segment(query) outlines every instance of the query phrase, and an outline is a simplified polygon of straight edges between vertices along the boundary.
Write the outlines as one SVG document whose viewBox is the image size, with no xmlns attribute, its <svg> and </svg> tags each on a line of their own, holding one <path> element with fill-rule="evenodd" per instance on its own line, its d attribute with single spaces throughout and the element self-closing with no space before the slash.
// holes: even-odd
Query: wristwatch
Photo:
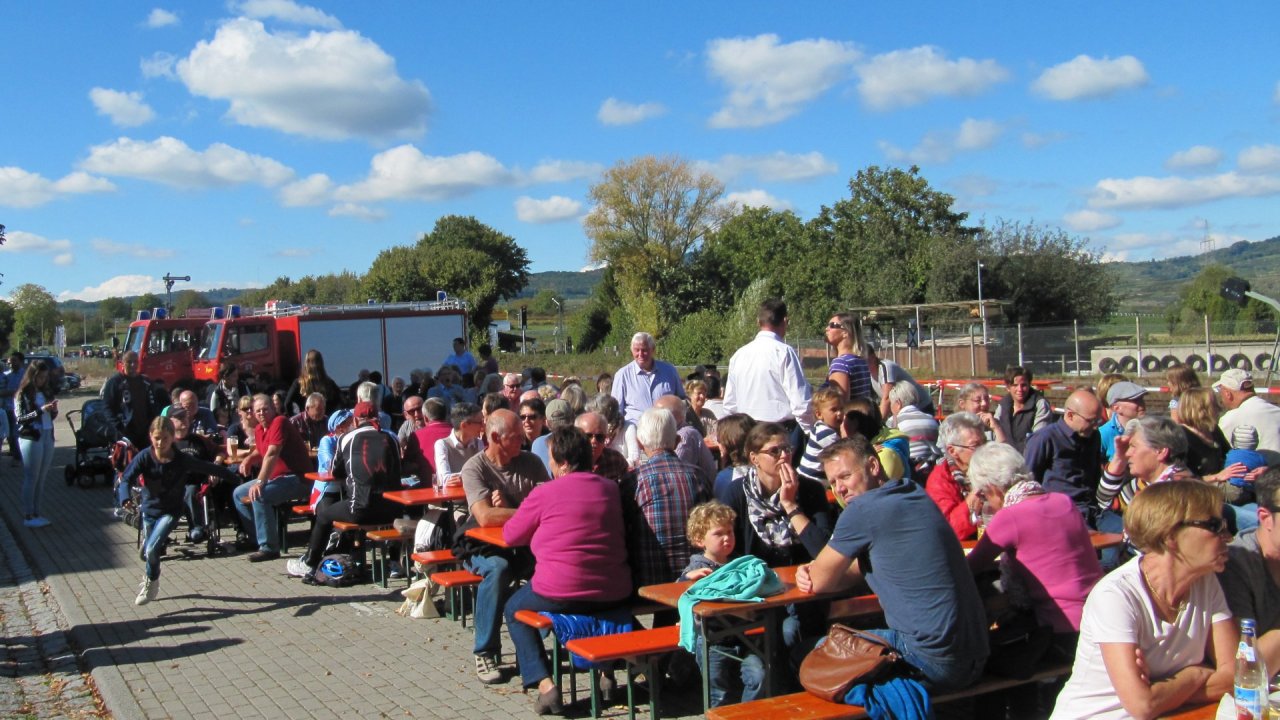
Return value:
<svg viewBox="0 0 1280 720">
<path fill-rule="evenodd" d="M 801 507 L 797 506 L 796 508 L 786 514 L 786 519 L 790 520 L 798 515 L 802 515 L 803 511 Z"/>
</svg>

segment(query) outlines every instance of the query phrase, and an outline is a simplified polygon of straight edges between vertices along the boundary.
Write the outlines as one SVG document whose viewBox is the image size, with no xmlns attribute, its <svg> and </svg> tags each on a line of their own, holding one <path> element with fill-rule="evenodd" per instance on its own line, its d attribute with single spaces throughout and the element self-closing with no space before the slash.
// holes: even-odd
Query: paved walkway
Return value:
<svg viewBox="0 0 1280 720">
<path fill-rule="evenodd" d="M 64 484 L 62 465 L 74 461 L 74 438 L 60 416 L 55 464 L 45 489 L 42 512 L 54 524 L 41 530 L 24 528 L 19 509 L 21 470 L 0 457 L 0 610 L 5 639 L 0 679 L 0 717 L 186 718 L 196 716 L 311 719 L 336 717 L 455 718 L 532 717 L 532 697 L 521 692 L 509 640 L 504 638 L 509 683 L 482 687 L 473 675 L 470 632 L 447 620 L 409 620 L 393 614 L 400 601 L 398 591 L 367 585 L 343 589 L 311 588 L 284 574 L 284 561 L 252 566 L 242 554 L 205 558 L 202 552 L 183 553 L 190 545 L 174 544 L 163 562 L 159 600 L 139 608 L 132 603 L 143 571 L 135 546 L 135 531 L 112 517 L 110 492 L 102 482 L 89 489 Z M 665 711 L 672 717 L 699 717 L 694 693 L 664 693 Z M 580 703 L 569 710 L 572 717 L 590 716 L 580 692 Z M 63 414 L 80 406 L 83 396 L 62 401 Z M 305 541 L 300 524 L 290 539 L 295 549 Z M 625 716 L 625 707 L 614 707 L 608 716 Z M 95 687 L 105 706 L 94 702 Z"/>
</svg>

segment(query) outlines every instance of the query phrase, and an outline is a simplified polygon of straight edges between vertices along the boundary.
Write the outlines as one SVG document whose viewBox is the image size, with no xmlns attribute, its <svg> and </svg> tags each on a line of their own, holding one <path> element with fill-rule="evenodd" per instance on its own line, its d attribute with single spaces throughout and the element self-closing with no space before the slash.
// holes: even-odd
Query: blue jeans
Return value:
<svg viewBox="0 0 1280 720">
<path fill-rule="evenodd" d="M 760 698 L 764 680 L 765 672 L 762 658 L 754 654 L 745 654 L 746 649 L 738 643 L 724 642 L 712 647 L 708 655 L 709 669 L 702 669 L 708 678 L 710 687 L 710 707 L 739 702 L 747 702 Z M 694 656 L 701 668 L 703 640 L 700 632 L 695 638 Z M 717 649 L 730 653 L 733 657 L 717 651 Z M 740 692 L 740 700 L 736 697 Z"/>
<path fill-rule="evenodd" d="M 290 503 L 299 503 L 310 499 L 311 482 L 294 475 L 283 475 L 267 482 L 262 488 L 259 498 L 250 505 L 246 505 L 243 501 L 256 482 L 252 481 L 239 485 L 233 493 L 233 504 L 241 517 L 242 527 L 248 528 L 252 523 L 260 550 L 264 552 L 280 552 L 277 546 L 279 528 L 275 506 Z"/>
<path fill-rule="evenodd" d="M 175 515 L 166 514 L 156 517 L 142 516 L 142 534 L 145 539 L 143 547 L 146 577 L 151 580 L 157 580 L 160 575 L 160 556 L 165 544 L 172 529 L 178 519 Z"/>
<path fill-rule="evenodd" d="M 870 629 L 865 632 L 878 635 L 892 645 L 908 664 L 923 674 L 923 683 L 929 691 L 946 692 L 959 690 L 974 684 L 983 675 L 986 658 L 940 658 L 922 655 L 906 645 L 904 636 L 894 629 Z"/>
<path fill-rule="evenodd" d="M 547 660 L 540 631 L 515 620 L 515 613 L 520 610 L 529 610 L 540 612 L 589 615 L 597 612 L 614 608 L 624 603 L 626 599 L 610 602 L 601 602 L 566 600 L 557 600 L 538 595 L 527 582 L 513 593 L 505 605 L 505 616 L 508 632 L 515 647 L 517 662 L 524 688 L 536 687 L 543 679 L 550 677 Z"/>
<path fill-rule="evenodd" d="M 19 443 L 23 465 L 23 480 L 21 492 L 21 501 L 23 513 L 27 517 L 40 516 L 40 500 L 44 484 L 52 463 L 54 452 L 54 437 L 51 429 L 43 429 L 39 440 L 20 439 Z"/>
<path fill-rule="evenodd" d="M 500 634 L 502 610 L 510 594 L 513 580 L 508 560 L 501 556 L 488 556 L 472 555 L 463 562 L 465 568 L 483 578 L 477 589 L 474 613 L 474 627 L 475 633 L 474 654 L 499 656 L 501 651 Z"/>
</svg>

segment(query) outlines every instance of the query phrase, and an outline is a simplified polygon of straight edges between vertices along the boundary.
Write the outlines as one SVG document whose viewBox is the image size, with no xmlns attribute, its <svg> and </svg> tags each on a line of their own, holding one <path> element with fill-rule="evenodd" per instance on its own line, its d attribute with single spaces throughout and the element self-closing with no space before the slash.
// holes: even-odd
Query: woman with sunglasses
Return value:
<svg viewBox="0 0 1280 720">
<path fill-rule="evenodd" d="M 846 402 L 853 397 L 873 397 L 874 393 L 868 362 L 854 353 L 861 349 L 861 339 L 857 320 L 851 313 L 838 313 L 829 320 L 824 331 L 824 340 L 836 351 L 836 356 L 830 363 L 827 384 L 840 391 L 842 402 Z"/>
<path fill-rule="evenodd" d="M 792 447 L 787 429 L 778 423 L 767 422 L 754 425 L 748 433 L 744 448 L 749 467 L 746 474 L 721 487 L 715 498 L 735 511 L 737 518 L 735 533 L 737 541 L 733 556 L 754 555 L 771 567 L 783 567 L 810 562 L 821 552 L 830 538 L 834 522 L 822 483 L 797 475 L 791 464 Z M 808 603 L 801 606 L 788 606 L 782 634 L 786 648 L 796 648 L 802 636 L 818 638 L 825 633 L 826 604 Z"/>
<path fill-rule="evenodd" d="M 1057 699 L 1052 720 L 1157 717 L 1181 705 L 1215 703 L 1232 688 L 1236 645 L 1239 635 L 1215 574 L 1225 570 L 1229 535 L 1222 514 L 1222 495 L 1217 489 L 1198 481 L 1172 481 L 1149 486 L 1136 495 L 1125 514 L 1124 529 L 1142 553 L 1099 581 L 1086 600 L 1072 675 Z"/>
</svg>

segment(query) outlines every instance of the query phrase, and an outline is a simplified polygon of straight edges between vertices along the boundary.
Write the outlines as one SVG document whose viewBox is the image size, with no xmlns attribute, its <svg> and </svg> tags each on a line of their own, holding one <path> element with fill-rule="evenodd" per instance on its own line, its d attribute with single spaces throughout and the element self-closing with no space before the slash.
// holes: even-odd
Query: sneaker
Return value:
<svg viewBox="0 0 1280 720">
<path fill-rule="evenodd" d="M 293 577 L 304 578 L 312 569 L 305 563 L 301 557 L 289 559 L 286 565 L 286 573 Z"/>
<path fill-rule="evenodd" d="M 238 551 L 247 551 L 254 550 L 257 545 L 256 541 L 243 533 L 238 533 L 235 542 L 235 549 Z"/>
<path fill-rule="evenodd" d="M 50 521 L 39 516 L 29 518 L 24 521 L 24 526 L 31 528 L 41 528 L 51 525 Z"/>
<path fill-rule="evenodd" d="M 397 561 L 392 561 L 389 566 L 389 579 L 402 579 L 406 576 L 402 565 Z"/>
<path fill-rule="evenodd" d="M 139 606 L 144 605 L 156 599 L 159 589 L 159 580 L 144 579 L 139 587 L 139 591 L 135 599 L 135 605 Z"/>
<path fill-rule="evenodd" d="M 279 559 L 280 553 L 276 551 L 271 551 L 259 550 L 259 551 L 252 553 L 248 556 L 248 560 L 253 563 L 257 563 Z"/>
<path fill-rule="evenodd" d="M 126 516 L 125 508 L 121 507 L 116 507 L 113 512 L 114 518 L 123 520 Z"/>
<path fill-rule="evenodd" d="M 564 710 L 562 696 L 559 687 L 553 687 L 548 691 L 539 694 L 535 701 L 534 710 L 537 715 L 557 714 L 562 714 Z"/>
<path fill-rule="evenodd" d="M 197 526 L 192 529 L 188 535 L 188 542 L 194 544 L 199 544 L 205 542 L 208 538 L 208 534 L 204 526 Z"/>
<path fill-rule="evenodd" d="M 484 654 L 476 654 L 475 659 L 476 675 L 483 684 L 497 684 L 503 681 L 502 674 L 498 667 L 496 660 L 492 655 Z"/>
<path fill-rule="evenodd" d="M 315 586 L 320 584 L 316 578 L 314 570 L 310 570 L 302 576 L 301 580 L 304 585 Z"/>
</svg>

